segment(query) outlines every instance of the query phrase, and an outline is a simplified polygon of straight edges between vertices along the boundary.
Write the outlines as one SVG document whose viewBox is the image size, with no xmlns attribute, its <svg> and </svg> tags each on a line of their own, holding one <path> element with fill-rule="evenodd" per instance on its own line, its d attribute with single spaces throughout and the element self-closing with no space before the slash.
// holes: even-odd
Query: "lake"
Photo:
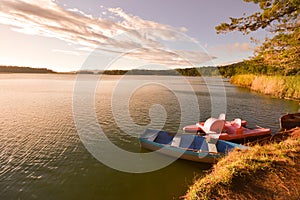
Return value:
<svg viewBox="0 0 300 200">
<path fill-rule="evenodd" d="M 0 74 L 0 192 L 0 199 L 151 199 L 177 199 L 182 196 L 193 182 L 194 178 L 203 176 L 211 167 L 210 165 L 179 160 L 157 170 L 149 170 L 145 173 L 125 172 L 121 170 L 116 166 L 110 166 L 105 162 L 98 161 L 89 151 L 82 139 L 81 131 L 87 129 L 91 142 L 99 129 L 117 147 L 126 151 L 138 154 L 148 152 L 141 149 L 136 136 L 148 127 L 174 131 L 181 130 L 183 126 L 195 123 L 199 120 L 204 120 L 213 114 L 215 118 L 222 111 L 226 112 L 227 119 L 233 119 L 239 117 L 248 121 L 248 127 L 262 126 L 271 128 L 274 134 L 279 128 L 279 116 L 288 112 L 298 112 L 299 106 L 297 102 L 274 98 L 233 86 L 226 80 L 211 78 L 168 76 L 103 76 L 89 75 L 47 74 Z M 109 149 L 104 148 L 105 139 L 98 143 L 104 142 L 99 153 L 105 155 L 105 159 L 115 159 Z M 135 164 L 129 160 L 123 162 L 124 166 L 129 166 Z"/>
</svg>

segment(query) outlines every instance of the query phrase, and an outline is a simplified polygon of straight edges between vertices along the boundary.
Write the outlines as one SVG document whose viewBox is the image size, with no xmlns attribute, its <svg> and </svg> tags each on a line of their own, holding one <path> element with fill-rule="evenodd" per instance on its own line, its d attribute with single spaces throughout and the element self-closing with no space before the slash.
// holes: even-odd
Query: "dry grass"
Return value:
<svg viewBox="0 0 300 200">
<path fill-rule="evenodd" d="M 230 82 L 233 84 L 243 87 L 251 88 L 253 82 L 256 76 L 251 74 L 247 75 L 236 75 L 231 77 Z"/>
<path fill-rule="evenodd" d="M 250 75 L 237 75 L 232 77 L 231 79 L 231 83 L 242 87 L 246 87 L 251 89 L 251 90 L 270 95 L 282 98 L 300 99 L 300 76 L 267 76 L 261 75 L 263 76 L 257 76 L 249 74 Z"/>
<path fill-rule="evenodd" d="M 234 151 L 215 165 L 210 174 L 201 179 L 195 181 L 194 185 L 191 186 L 184 199 L 297 199 L 300 195 L 300 172 L 298 172 L 300 165 L 300 129 L 296 129 L 297 137 L 291 137 L 279 143 L 273 142 L 263 145 L 256 144 L 247 151 Z"/>
</svg>

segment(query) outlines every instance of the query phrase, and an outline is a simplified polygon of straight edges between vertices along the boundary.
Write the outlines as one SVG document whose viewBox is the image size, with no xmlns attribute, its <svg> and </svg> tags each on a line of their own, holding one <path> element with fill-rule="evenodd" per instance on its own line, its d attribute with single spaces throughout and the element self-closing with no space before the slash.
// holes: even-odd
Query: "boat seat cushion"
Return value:
<svg viewBox="0 0 300 200">
<path fill-rule="evenodd" d="M 190 135 L 186 134 L 188 135 L 182 135 L 181 138 L 180 147 L 185 148 L 193 149 L 197 150 L 201 149 L 203 150 L 207 150 L 207 143 L 203 141 L 206 140 L 203 137 L 194 135 Z"/>
<path fill-rule="evenodd" d="M 172 136 L 166 132 L 164 131 L 160 131 L 158 134 L 158 135 L 154 141 L 155 142 L 159 143 L 160 144 L 170 144 L 172 140 Z"/>
<path fill-rule="evenodd" d="M 182 135 L 181 138 L 180 147 L 185 148 L 192 148 L 194 139 L 195 136 L 193 135 L 185 134 L 187 135 Z"/>
<path fill-rule="evenodd" d="M 243 132 L 242 122 L 241 119 L 236 119 L 229 125 L 225 126 L 225 129 L 228 134 L 242 134 Z"/>
<path fill-rule="evenodd" d="M 208 149 L 207 142 L 206 142 L 204 137 L 199 136 L 195 136 L 194 143 L 194 148 L 192 149 L 200 150 L 200 149 L 205 151 L 206 150 Z"/>
</svg>

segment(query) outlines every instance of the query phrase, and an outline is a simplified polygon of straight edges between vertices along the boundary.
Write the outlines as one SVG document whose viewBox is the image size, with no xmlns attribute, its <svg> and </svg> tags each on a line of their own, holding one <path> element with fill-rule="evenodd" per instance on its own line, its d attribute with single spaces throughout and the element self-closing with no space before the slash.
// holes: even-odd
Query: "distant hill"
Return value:
<svg viewBox="0 0 300 200">
<path fill-rule="evenodd" d="M 54 71 L 49 69 L 43 68 L 37 68 L 25 67 L 9 66 L 0 66 L 0 73 L 57 73 Z"/>
</svg>

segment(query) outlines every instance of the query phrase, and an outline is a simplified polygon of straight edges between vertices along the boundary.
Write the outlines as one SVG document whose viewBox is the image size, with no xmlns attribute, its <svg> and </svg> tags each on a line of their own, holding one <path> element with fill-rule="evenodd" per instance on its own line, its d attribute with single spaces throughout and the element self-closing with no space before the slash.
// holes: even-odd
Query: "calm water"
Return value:
<svg viewBox="0 0 300 200">
<path fill-rule="evenodd" d="M 125 173 L 108 167 L 97 160 L 87 151 L 78 136 L 73 116 L 73 93 L 76 79 L 76 75 L 18 74 L 0 74 L 0 199 L 166 199 L 176 199 L 185 194 L 188 186 L 192 183 L 195 176 L 202 176 L 210 166 L 203 164 L 184 161 L 179 160 L 164 168 L 153 172 L 143 173 Z M 187 79 L 195 91 L 196 95 L 185 87 L 181 77 L 145 76 L 133 76 L 127 77 L 120 82 L 120 76 L 103 76 L 100 83 L 95 91 L 95 111 L 99 124 L 107 136 L 113 143 L 126 150 L 134 152 L 142 151 L 136 138 L 132 136 L 131 132 L 136 134 L 141 128 L 149 126 L 174 131 L 181 129 L 183 125 L 193 124 L 199 120 L 203 120 L 211 115 L 211 99 L 209 93 L 218 97 L 222 91 L 222 84 L 214 84 L 214 79 L 209 79 L 213 91 L 208 92 L 205 82 L 200 78 L 192 77 Z M 248 121 L 250 128 L 258 125 L 271 128 L 274 133 L 279 129 L 278 117 L 287 112 L 296 112 L 299 108 L 298 104 L 292 101 L 276 99 L 241 89 L 224 82 L 226 93 L 226 106 L 228 119 L 240 117 Z M 193 112 L 194 102 L 189 100 L 197 98 L 200 113 Z M 89 81 L 92 76 L 87 74 L 85 80 L 81 80 L 83 84 Z M 173 89 L 167 88 L 162 82 L 171 85 Z M 87 120 L 88 116 L 82 114 L 80 118 Z M 182 100 L 186 105 L 179 106 Z M 182 96 L 180 101 L 176 95 Z M 141 85 L 145 80 L 148 84 Z M 115 110 L 110 106 L 115 104 Z M 135 84 L 140 87 L 134 89 Z M 91 123 L 91 128 L 96 124 Z M 131 99 L 125 99 L 129 95 Z M 182 112 L 185 117 L 182 119 Z"/>
</svg>

